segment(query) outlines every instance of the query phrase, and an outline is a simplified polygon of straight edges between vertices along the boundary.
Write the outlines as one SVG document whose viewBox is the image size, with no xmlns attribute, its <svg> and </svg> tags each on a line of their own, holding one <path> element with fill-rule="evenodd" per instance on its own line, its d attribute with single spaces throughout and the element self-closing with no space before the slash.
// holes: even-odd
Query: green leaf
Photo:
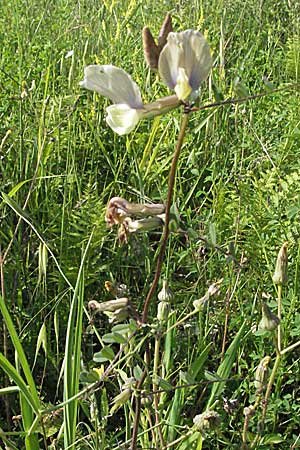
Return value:
<svg viewBox="0 0 300 450">
<path fill-rule="evenodd" d="M 7 327 L 9 333 L 11 338 L 19 361 L 22 367 L 26 381 L 29 386 L 31 394 L 32 401 L 34 404 L 34 410 L 37 412 L 40 408 L 40 402 L 37 389 L 34 380 L 32 373 L 30 368 L 23 348 L 14 325 L 11 317 L 4 301 L 0 294 L 0 309 Z"/>
<path fill-rule="evenodd" d="M 94 354 L 93 359 L 94 363 L 95 362 L 101 363 L 107 361 L 111 361 L 114 359 L 115 355 L 114 351 L 110 348 L 112 347 L 104 346 L 101 351 Z"/>
<path fill-rule="evenodd" d="M 202 436 L 200 432 L 194 432 L 194 433 L 187 438 L 187 439 L 182 442 L 178 450 L 190 450 L 195 447 L 194 446 L 195 441 L 198 439 L 198 446 L 200 441 L 201 443 L 201 447 L 197 447 L 197 450 L 201 450 L 202 448 Z"/>
<path fill-rule="evenodd" d="M 212 343 L 209 343 L 204 349 L 199 356 L 196 357 L 191 366 L 191 374 L 195 379 L 202 368 L 206 361 L 208 357 L 209 352 L 212 346 Z"/>
<path fill-rule="evenodd" d="M 269 445 L 273 444 L 277 444 L 283 442 L 284 442 L 285 439 L 279 434 L 269 434 L 264 436 L 262 442 L 264 445 L 269 444 Z"/>
<path fill-rule="evenodd" d="M 124 344 L 127 342 L 127 339 L 119 333 L 115 332 L 111 333 L 109 333 L 104 335 L 102 338 L 103 342 L 109 343 L 113 343 Z"/>
<path fill-rule="evenodd" d="M 46 326 L 45 321 L 42 325 L 41 329 L 40 329 L 37 341 L 35 356 L 33 366 L 35 366 L 36 360 L 41 346 L 42 346 L 46 357 L 47 357 L 47 337 Z"/>
<path fill-rule="evenodd" d="M 36 404 L 35 399 L 28 387 L 26 383 L 12 364 L 5 357 L 1 352 L 0 355 L 0 366 L 5 373 L 13 380 L 18 387 L 21 392 L 26 400 L 30 405 L 33 411 L 37 414 L 38 414 L 38 407 Z"/>
</svg>

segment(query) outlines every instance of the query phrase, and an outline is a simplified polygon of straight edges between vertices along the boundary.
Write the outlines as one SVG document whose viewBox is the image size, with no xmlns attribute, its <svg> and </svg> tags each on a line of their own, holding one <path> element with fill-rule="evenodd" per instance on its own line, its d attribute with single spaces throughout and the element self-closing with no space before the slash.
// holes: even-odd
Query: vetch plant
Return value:
<svg viewBox="0 0 300 450">
<path fill-rule="evenodd" d="M 176 23 L 183 27 L 175 33 L 169 13 L 157 37 L 146 26 L 143 31 L 144 54 L 155 75 L 135 66 L 134 55 L 140 60 L 135 30 L 150 9 L 155 24 L 167 2 L 103 2 L 84 8 L 78 3 L 73 20 L 63 4 L 54 9 L 55 16 L 36 31 L 30 25 L 44 11 L 17 8 L 2 17 L 10 32 L 20 22 L 17 33 L 9 33 L 2 51 L 5 62 L 0 74 L 5 86 L 1 115 L 4 138 L 0 142 L 2 186 L 0 256 L 1 312 L 5 323 L 1 332 L 1 396 L 0 439 L 11 449 L 89 448 L 94 449 L 154 448 L 182 450 L 241 446 L 241 412 L 247 397 L 251 404 L 244 409 L 245 426 L 243 436 L 245 447 L 274 448 L 268 432 L 278 431 L 285 442 L 281 448 L 294 447 L 288 434 L 297 428 L 298 407 L 297 360 L 300 315 L 297 310 L 300 250 L 293 245 L 294 287 L 287 277 L 287 243 L 282 247 L 273 278 L 264 273 L 264 264 L 255 264 L 262 248 L 269 263 L 265 242 L 272 247 L 280 232 L 291 242 L 297 235 L 297 182 L 299 178 L 296 164 L 298 131 L 297 84 L 288 84 L 284 71 L 286 40 L 278 31 L 286 21 L 297 23 L 288 6 L 275 15 L 266 9 L 258 24 L 247 13 L 241 22 L 238 5 L 225 14 L 219 1 L 194 10 L 193 2 L 183 2 L 176 10 Z M 86 68 L 82 86 L 95 92 L 94 96 L 107 107 L 107 124 L 120 135 L 139 129 L 132 139 L 116 139 L 110 132 L 102 133 L 101 127 L 91 128 L 98 118 L 93 109 L 85 115 L 72 87 L 79 63 L 94 46 L 101 47 L 101 62 Z M 257 306 L 248 300 L 263 282 L 265 291 L 273 289 L 277 298 L 277 313 L 272 302 L 261 325 L 264 342 L 253 345 L 248 319 Z M 209 95 L 215 95 L 215 103 L 208 103 L 204 83 L 212 64 L 209 47 L 199 30 L 186 30 L 186 17 L 193 17 L 198 24 L 209 24 L 215 47 L 216 71 Z M 249 96 L 247 89 L 233 90 L 243 98 L 230 98 L 235 81 L 227 76 L 242 76 L 239 86 L 258 86 L 262 73 L 269 74 L 277 89 L 266 83 L 267 92 Z M 98 210 L 110 197 L 105 223 L 118 228 L 120 241 L 132 240 L 127 248 L 118 249 L 111 233 L 108 238 Z M 38 51 L 40 57 L 33 76 L 40 80 L 32 95 L 21 75 L 27 76 L 31 60 Z M 165 113 L 163 130 L 157 118 L 147 136 L 144 120 Z M 54 48 L 49 61 L 45 45 L 54 35 L 63 44 Z M 175 199 L 178 210 L 176 227 L 170 225 L 170 208 Z M 266 184 L 255 180 L 272 165 L 272 183 L 266 174 Z M 258 423 L 258 436 L 247 432 L 250 419 Z M 265 52 L 260 34 L 267 35 L 272 52 Z M 16 34 L 22 50 L 11 59 Z M 249 48 L 251 37 L 247 28 L 250 19 L 255 45 Z M 203 85 L 203 103 L 193 103 Z M 119 185 L 135 204 L 120 197 Z M 252 131 L 266 155 L 253 145 Z M 145 202 L 143 198 L 162 197 L 160 203 Z M 178 142 L 172 159 L 171 149 L 179 128 Z M 181 158 L 181 151 L 186 132 L 190 132 Z M 260 105 L 252 100 L 269 95 Z M 174 293 L 170 292 L 163 280 L 169 281 Z M 259 237 L 260 245 L 253 242 L 253 233 Z M 199 250 L 200 241 L 205 243 L 205 253 Z M 195 111 L 192 124 L 187 125 L 191 113 Z M 38 36 L 32 48 L 32 33 Z M 159 94 L 159 79 L 165 94 Z M 14 76 L 16 62 L 20 76 Z M 242 110 L 236 104 L 248 102 Z M 256 117 L 254 133 L 251 118 Z M 66 85 L 71 92 L 62 94 Z M 176 175 L 179 160 L 180 176 Z M 149 236 L 141 235 L 155 229 Z M 247 58 L 235 58 L 236 53 Z"/>
</svg>

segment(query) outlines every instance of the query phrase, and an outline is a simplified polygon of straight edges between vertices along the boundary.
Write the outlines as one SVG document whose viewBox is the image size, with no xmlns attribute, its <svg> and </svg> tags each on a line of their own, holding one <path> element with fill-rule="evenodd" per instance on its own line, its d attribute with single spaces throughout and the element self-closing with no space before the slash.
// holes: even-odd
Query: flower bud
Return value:
<svg viewBox="0 0 300 450">
<path fill-rule="evenodd" d="M 270 310 L 269 306 L 265 303 L 263 303 L 262 306 L 262 318 L 260 322 L 259 321 L 258 329 L 262 331 L 272 331 L 276 329 L 280 322 L 280 319 Z"/>
<path fill-rule="evenodd" d="M 113 400 L 113 406 L 111 407 L 110 414 L 112 414 L 128 401 L 131 397 L 133 392 L 133 389 L 132 389 L 136 382 L 136 379 L 133 377 L 131 377 L 126 379 L 121 389 L 121 393 L 116 396 Z"/>
<path fill-rule="evenodd" d="M 210 297 L 220 295 L 220 286 L 223 282 L 223 278 L 216 282 L 212 283 L 203 297 L 194 301 L 193 304 L 195 310 L 199 311 L 203 310 L 202 309 L 206 304 Z"/>
<path fill-rule="evenodd" d="M 144 56 L 146 61 L 148 65 L 151 69 L 156 69 L 158 68 L 158 64 L 159 52 L 158 47 L 155 42 L 151 32 L 149 28 L 148 27 L 144 27 L 142 32 L 143 42 Z"/>
<path fill-rule="evenodd" d="M 256 389 L 256 393 L 259 394 L 263 389 L 267 380 L 268 366 L 271 360 L 270 356 L 267 356 L 262 359 L 257 367 L 255 374 L 255 378 L 254 385 Z"/>
<path fill-rule="evenodd" d="M 284 285 L 287 284 L 288 280 L 287 271 L 288 260 L 288 256 L 287 252 L 288 242 L 285 242 L 282 246 L 278 254 L 275 270 L 273 277 L 272 277 L 274 284 L 280 285 Z"/>
<path fill-rule="evenodd" d="M 169 33 L 173 31 L 172 20 L 170 13 L 167 13 L 163 23 L 160 30 L 158 38 L 158 44 L 159 54 L 163 48 L 166 44 L 167 42 L 167 38 L 169 34 Z"/>
<path fill-rule="evenodd" d="M 209 410 L 207 411 L 194 417 L 193 421 L 195 429 L 205 435 L 206 431 L 213 430 L 219 427 L 221 421 L 220 417 L 218 413 L 214 411 Z"/>
<path fill-rule="evenodd" d="M 112 414 L 115 412 L 131 398 L 132 393 L 132 389 L 128 388 L 126 388 L 119 394 L 115 397 L 113 401 L 113 405 L 110 410 L 110 414 Z"/>
<path fill-rule="evenodd" d="M 150 68 L 154 70 L 158 69 L 158 62 L 160 53 L 167 42 L 167 38 L 169 33 L 173 30 L 172 25 L 172 21 L 171 14 L 167 13 L 159 33 L 158 40 L 158 44 L 156 44 L 152 34 L 148 27 L 144 27 L 142 32 L 143 42 L 144 56 L 147 63 Z"/>
<path fill-rule="evenodd" d="M 109 323 L 112 324 L 123 322 L 129 317 L 130 313 L 130 307 L 123 307 L 125 308 L 121 308 L 111 313 L 106 313 L 107 316 L 108 314 L 109 319 Z"/>
<path fill-rule="evenodd" d="M 166 322 L 168 319 L 169 314 L 171 307 L 170 303 L 169 303 L 165 301 L 162 301 L 158 303 L 158 305 L 157 318 L 159 322 Z"/>
<path fill-rule="evenodd" d="M 137 220 L 132 220 L 130 217 L 126 218 L 123 225 L 125 226 L 128 233 L 141 232 L 151 231 L 162 227 L 164 223 L 164 214 L 158 216 L 145 218 Z"/>
<path fill-rule="evenodd" d="M 167 280 L 164 280 L 163 282 L 163 286 L 161 290 L 158 294 L 158 299 L 162 302 L 170 302 L 172 301 L 174 296 L 173 293 L 169 287 L 168 284 Z"/>
<path fill-rule="evenodd" d="M 117 298 L 117 299 L 104 302 L 90 301 L 88 304 L 88 308 L 96 312 L 113 312 L 128 306 L 129 304 L 129 299 L 125 297 L 123 298 Z"/>
</svg>

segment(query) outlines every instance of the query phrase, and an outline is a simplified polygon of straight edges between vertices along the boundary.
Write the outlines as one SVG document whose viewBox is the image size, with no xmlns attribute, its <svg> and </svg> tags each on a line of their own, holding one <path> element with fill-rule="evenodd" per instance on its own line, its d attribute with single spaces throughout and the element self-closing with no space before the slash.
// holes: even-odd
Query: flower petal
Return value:
<svg viewBox="0 0 300 450">
<path fill-rule="evenodd" d="M 177 81 L 176 85 L 174 89 L 178 99 L 183 101 L 187 99 L 190 95 L 192 91 L 192 88 L 189 82 L 188 78 L 186 74 L 185 69 L 179 67 Z"/>
<path fill-rule="evenodd" d="M 133 108 L 142 108 L 142 103 L 141 94 L 138 86 L 124 70 L 111 65 L 91 65 L 84 68 L 84 80 L 79 83 L 81 87 L 98 92 L 98 93 L 107 97 L 113 101 L 113 103 L 126 104 Z"/>
<path fill-rule="evenodd" d="M 161 52 L 158 65 L 159 72 L 162 78 L 171 89 L 175 88 L 179 74 L 179 68 L 183 68 L 188 78 L 191 87 L 193 91 L 197 90 L 203 80 L 205 80 L 208 75 L 212 65 L 212 61 L 209 46 L 205 38 L 200 32 L 193 30 L 187 30 L 180 33 L 169 33 L 168 38 L 168 42 Z"/>
<path fill-rule="evenodd" d="M 141 118 L 144 114 L 144 109 L 138 109 L 132 108 L 126 104 L 116 104 L 110 106 L 106 108 L 107 114 L 106 120 L 108 124 L 117 134 L 122 135 L 129 133 L 133 130 Z"/>
</svg>

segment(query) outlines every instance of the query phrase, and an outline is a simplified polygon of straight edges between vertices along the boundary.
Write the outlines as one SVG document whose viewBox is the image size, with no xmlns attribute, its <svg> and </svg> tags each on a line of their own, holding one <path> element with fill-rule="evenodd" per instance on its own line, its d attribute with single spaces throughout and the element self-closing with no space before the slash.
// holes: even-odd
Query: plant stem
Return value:
<svg viewBox="0 0 300 450">
<path fill-rule="evenodd" d="M 166 246 L 169 234 L 170 210 L 173 198 L 173 192 L 175 180 L 177 165 L 184 138 L 189 117 L 189 110 L 184 114 L 183 118 L 180 131 L 169 174 L 168 187 L 165 214 L 165 223 L 160 245 L 160 248 L 157 260 L 155 273 L 152 284 L 149 290 L 145 301 L 142 318 L 142 323 L 146 323 L 147 321 L 150 302 L 153 296 L 158 284 L 160 277 Z"/>
<path fill-rule="evenodd" d="M 282 343 L 281 340 L 281 321 L 282 313 L 281 315 L 282 305 L 282 285 L 279 283 L 278 288 L 277 302 L 278 306 L 277 314 L 280 321 L 277 331 L 277 335 L 274 343 L 276 351 L 276 358 L 274 364 L 268 383 L 265 395 L 263 401 L 263 406 L 262 415 L 261 419 L 259 423 L 259 429 L 263 430 L 268 407 L 268 403 L 272 388 L 275 380 L 276 374 L 280 364 L 282 355 L 281 348 Z M 251 448 L 255 448 L 256 445 L 259 439 L 259 435 L 258 433 L 252 443 Z"/>
<path fill-rule="evenodd" d="M 170 211 L 173 198 L 173 194 L 177 165 L 184 139 L 189 117 L 190 109 L 185 109 L 183 117 L 177 143 L 173 157 L 169 174 L 167 196 L 165 212 L 165 223 L 160 245 L 160 248 L 156 264 L 156 268 L 153 280 L 147 295 L 145 301 L 142 317 L 142 323 L 146 323 L 148 318 L 149 305 L 157 287 L 159 281 L 164 258 L 165 251 L 169 235 Z M 136 399 L 135 418 L 133 428 L 130 450 L 136 450 L 137 442 L 138 429 L 141 411 L 141 399 L 138 395 Z M 145 353 L 147 362 L 146 367 L 138 384 L 137 388 L 140 390 L 146 378 L 148 369 L 150 362 L 150 355 L 149 346 L 148 344 Z"/>
<path fill-rule="evenodd" d="M 280 283 L 278 286 L 278 296 L 277 300 L 278 310 L 277 314 L 280 321 L 281 323 L 282 313 L 281 315 L 282 303 L 282 286 Z M 280 355 L 281 351 L 281 346 L 282 342 L 281 335 L 281 325 L 279 322 L 277 333 L 277 345 L 278 347 L 277 354 L 279 353 Z"/>
<path fill-rule="evenodd" d="M 200 106 L 201 107 L 194 107 L 193 106 L 192 111 L 198 111 L 211 108 L 241 103 L 251 100 L 264 97 L 270 95 L 291 89 L 293 90 L 300 87 L 300 83 L 292 83 L 282 88 L 275 89 L 270 91 L 239 98 L 235 98 L 209 104 Z"/>
<path fill-rule="evenodd" d="M 153 366 L 153 395 L 154 399 L 155 415 L 155 420 L 157 425 L 158 425 L 157 429 L 159 437 L 161 447 L 162 449 L 165 445 L 165 444 L 161 427 L 161 421 L 159 415 L 159 393 L 157 392 L 158 388 L 158 383 L 157 385 L 158 378 L 159 356 L 160 345 L 161 339 L 160 333 L 157 334 L 155 341 L 154 359 Z"/>
</svg>

